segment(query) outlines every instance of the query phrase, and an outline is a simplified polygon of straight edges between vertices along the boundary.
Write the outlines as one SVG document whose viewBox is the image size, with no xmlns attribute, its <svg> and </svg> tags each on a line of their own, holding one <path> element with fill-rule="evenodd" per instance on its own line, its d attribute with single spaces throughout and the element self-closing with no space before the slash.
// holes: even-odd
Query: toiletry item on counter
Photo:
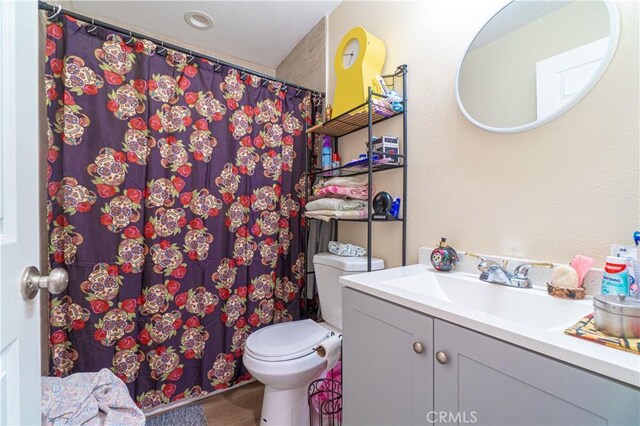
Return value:
<svg viewBox="0 0 640 426">
<path fill-rule="evenodd" d="M 457 254 L 455 250 L 451 247 L 446 244 L 446 238 L 442 237 L 438 247 L 433 250 L 430 257 L 430 260 L 433 266 L 436 270 L 444 272 L 448 272 L 455 268 L 456 263 L 459 259 Z"/>
<path fill-rule="evenodd" d="M 626 259 L 627 263 L 627 271 L 629 275 L 629 294 L 631 297 L 640 298 L 639 283 L 640 285 L 640 264 L 638 261 L 638 257 L 637 248 L 633 246 L 617 245 L 612 245 L 610 254 L 613 256 Z"/>
<path fill-rule="evenodd" d="M 639 246 L 640 242 L 640 231 L 635 231 L 633 235 L 635 244 L 637 246 Z"/>
<path fill-rule="evenodd" d="M 627 269 L 627 259 L 612 256 L 608 256 L 604 271 L 602 282 L 601 293 L 605 295 L 620 295 L 627 296 L 629 292 L 629 275 Z"/>
<path fill-rule="evenodd" d="M 328 251 L 333 254 L 340 256 L 355 257 L 361 257 L 366 256 L 367 252 L 365 248 L 355 245 L 347 243 L 343 243 L 335 241 L 329 241 L 328 246 Z"/>
<path fill-rule="evenodd" d="M 592 267 L 595 262 L 595 260 L 589 257 L 581 255 L 576 255 L 572 261 L 571 260 L 570 266 L 577 272 L 579 281 L 578 287 L 581 287 L 583 283 L 585 277 Z"/>
<path fill-rule="evenodd" d="M 547 288 L 548 294 L 555 297 L 566 299 L 573 299 L 577 300 L 582 299 L 586 296 L 586 289 L 583 287 L 569 288 L 556 286 L 552 283 L 548 281 Z"/>
<path fill-rule="evenodd" d="M 324 136 L 324 142 L 322 150 L 321 163 L 322 170 L 326 170 L 331 168 L 332 151 L 331 146 L 331 140 L 330 136 Z"/>
<path fill-rule="evenodd" d="M 594 322 L 596 327 L 599 331 L 612 336 L 628 338 L 640 338 L 640 300 L 633 298 L 623 296 L 607 295 L 597 295 L 593 297 L 594 315 Z"/>
<path fill-rule="evenodd" d="M 390 213 L 395 219 L 398 219 L 399 217 L 400 205 L 400 199 L 399 197 L 395 197 L 397 198 L 393 201 Z"/>
<path fill-rule="evenodd" d="M 551 278 L 551 282 L 555 287 L 564 288 L 578 288 L 580 284 L 579 276 L 576 270 L 570 266 L 566 265 L 557 265 L 552 271 Z"/>
</svg>

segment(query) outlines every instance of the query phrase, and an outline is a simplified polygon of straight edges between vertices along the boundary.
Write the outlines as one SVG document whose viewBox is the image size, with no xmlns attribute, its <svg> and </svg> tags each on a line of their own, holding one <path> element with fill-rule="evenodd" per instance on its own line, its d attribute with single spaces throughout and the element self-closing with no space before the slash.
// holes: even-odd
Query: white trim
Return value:
<svg viewBox="0 0 640 426">
<path fill-rule="evenodd" d="M 484 124 L 473 118 L 465 109 L 460 98 L 459 89 L 459 85 L 460 73 L 464 59 L 475 39 L 482 29 L 490 22 L 493 17 L 487 21 L 470 42 L 465 50 L 465 53 L 460 60 L 456 76 L 455 89 L 455 95 L 457 104 L 460 110 L 467 119 L 475 125 L 485 130 L 498 133 L 514 133 L 526 131 L 543 125 L 557 118 L 578 104 L 595 86 L 606 71 L 614 56 L 618 44 L 620 33 L 620 19 L 618 10 L 615 4 L 610 0 L 602 0 L 606 7 L 609 15 L 609 19 L 610 31 L 608 48 L 599 65 L 591 78 L 583 88 L 581 92 L 565 105 L 554 113 L 543 118 L 520 126 L 510 127 L 495 127 Z M 514 1 L 511 1 L 499 10 L 494 16 L 510 5 Z"/>
</svg>

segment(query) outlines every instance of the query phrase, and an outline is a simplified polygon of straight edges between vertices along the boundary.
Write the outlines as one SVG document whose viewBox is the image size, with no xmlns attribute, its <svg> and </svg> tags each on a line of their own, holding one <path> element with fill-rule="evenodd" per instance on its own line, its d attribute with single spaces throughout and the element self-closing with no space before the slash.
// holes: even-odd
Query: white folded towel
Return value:
<svg viewBox="0 0 640 426">
<path fill-rule="evenodd" d="M 307 211 L 322 210 L 332 210 L 341 211 L 360 210 L 365 209 L 367 205 L 367 202 L 360 200 L 348 200 L 333 198 L 323 198 L 321 199 L 315 200 L 308 203 L 305 207 Z"/>
</svg>

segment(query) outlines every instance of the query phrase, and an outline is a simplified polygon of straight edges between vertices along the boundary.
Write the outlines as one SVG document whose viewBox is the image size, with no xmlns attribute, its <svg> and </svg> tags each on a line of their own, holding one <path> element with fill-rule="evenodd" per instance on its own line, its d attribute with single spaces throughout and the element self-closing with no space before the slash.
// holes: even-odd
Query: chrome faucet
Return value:
<svg viewBox="0 0 640 426">
<path fill-rule="evenodd" d="M 501 265 L 494 261 L 471 253 L 466 254 L 480 259 L 477 269 L 481 272 L 479 279 L 482 281 L 520 288 L 532 288 L 533 286 L 528 274 L 531 267 L 553 268 L 553 264 L 549 262 L 527 262 L 519 265 L 514 269 L 513 273 L 507 270 L 508 261 L 503 260 Z"/>
<path fill-rule="evenodd" d="M 522 288 L 532 288 L 532 283 L 528 276 L 528 268 L 523 269 L 526 272 L 516 273 L 517 272 L 511 273 L 504 267 L 494 264 L 485 271 L 482 271 L 479 278 L 482 281 L 515 287 Z M 516 270 L 522 266 L 521 264 Z"/>
</svg>

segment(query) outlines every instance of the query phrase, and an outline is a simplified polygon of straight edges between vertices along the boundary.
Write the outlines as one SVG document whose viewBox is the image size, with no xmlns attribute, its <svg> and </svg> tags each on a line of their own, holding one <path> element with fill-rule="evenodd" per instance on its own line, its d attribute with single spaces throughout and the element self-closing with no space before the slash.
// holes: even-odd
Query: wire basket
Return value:
<svg viewBox="0 0 640 426">
<path fill-rule="evenodd" d="M 310 426 L 340 426 L 342 418 L 342 386 L 340 381 L 325 378 L 316 380 L 309 385 L 308 392 L 308 399 Z"/>
</svg>

